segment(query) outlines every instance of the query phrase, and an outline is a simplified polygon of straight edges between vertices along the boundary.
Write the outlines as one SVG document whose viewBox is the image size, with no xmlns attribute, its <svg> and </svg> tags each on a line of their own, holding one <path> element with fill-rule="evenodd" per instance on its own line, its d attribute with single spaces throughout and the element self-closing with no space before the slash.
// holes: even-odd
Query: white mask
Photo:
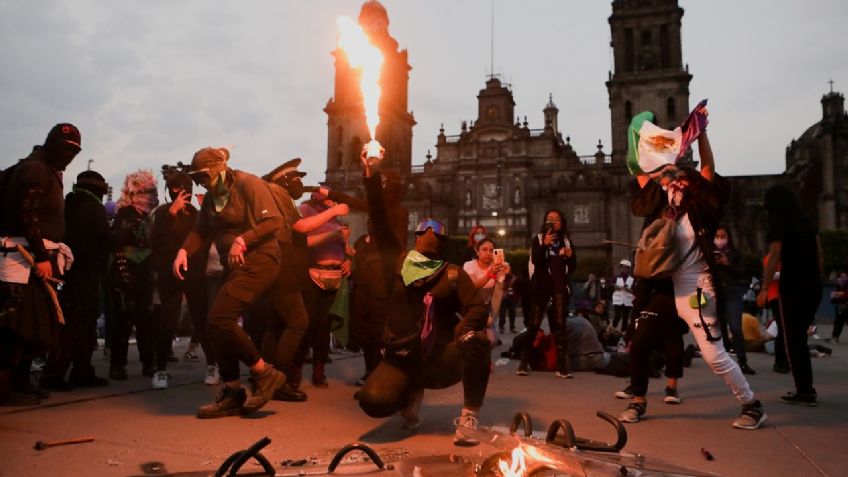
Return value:
<svg viewBox="0 0 848 477">
<path fill-rule="evenodd" d="M 714 240 L 714 244 L 718 249 L 722 249 L 726 248 L 728 244 L 728 240 L 727 239 L 723 239 L 715 238 Z"/>
</svg>

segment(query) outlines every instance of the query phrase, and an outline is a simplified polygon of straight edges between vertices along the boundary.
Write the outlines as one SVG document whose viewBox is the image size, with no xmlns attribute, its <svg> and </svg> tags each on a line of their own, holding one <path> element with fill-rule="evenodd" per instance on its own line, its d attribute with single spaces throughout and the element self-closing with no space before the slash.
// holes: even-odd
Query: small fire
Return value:
<svg viewBox="0 0 848 477">
<path fill-rule="evenodd" d="M 339 33 L 338 46 L 346 53 L 350 66 L 360 71 L 360 88 L 363 98 L 367 126 L 372 140 L 376 139 L 376 128 L 379 121 L 379 105 L 381 90 L 379 82 L 384 58 L 379 49 L 370 43 L 368 37 L 360 26 L 346 15 L 338 18 L 337 22 Z"/>
<path fill-rule="evenodd" d="M 503 477 L 524 477 L 527 469 L 523 452 L 520 446 L 513 449 L 511 460 L 511 464 L 503 460 L 498 461 L 498 466 Z"/>
</svg>

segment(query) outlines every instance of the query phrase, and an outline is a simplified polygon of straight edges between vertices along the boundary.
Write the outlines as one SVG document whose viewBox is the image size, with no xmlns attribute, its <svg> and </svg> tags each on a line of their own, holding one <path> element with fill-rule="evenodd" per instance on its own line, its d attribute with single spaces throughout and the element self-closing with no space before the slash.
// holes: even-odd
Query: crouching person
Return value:
<svg viewBox="0 0 848 477">
<path fill-rule="evenodd" d="M 490 344 L 485 332 L 488 310 L 483 303 L 475 301 L 476 289 L 468 275 L 460 267 L 446 263 L 443 255 L 447 240 L 447 228 L 439 221 L 426 219 L 417 224 L 414 250 L 407 251 L 392 232 L 380 180 L 379 165 L 365 161 L 365 182 L 369 206 L 369 213 L 388 291 L 387 303 L 388 315 L 384 334 L 385 356 L 369 376 L 358 396 L 360 406 L 370 417 L 386 417 L 399 412 L 405 429 L 414 429 L 420 425 L 420 410 L 425 389 L 441 389 L 462 381 L 464 396 L 463 408 L 458 419 L 454 444 L 468 446 L 480 443 L 461 432 L 463 427 L 477 429 L 477 417 L 486 393 L 490 367 Z"/>
</svg>

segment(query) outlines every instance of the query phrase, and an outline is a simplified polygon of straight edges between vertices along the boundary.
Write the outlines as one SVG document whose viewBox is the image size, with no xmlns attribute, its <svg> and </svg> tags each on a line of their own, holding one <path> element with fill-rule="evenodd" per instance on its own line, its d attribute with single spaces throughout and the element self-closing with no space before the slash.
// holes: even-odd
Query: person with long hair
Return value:
<svg viewBox="0 0 848 477">
<path fill-rule="evenodd" d="M 753 375 L 757 373 L 748 365 L 742 328 L 743 296 L 748 288 L 748 282 L 744 273 L 741 252 L 735 248 L 729 229 L 721 225 L 716 231 L 714 242 L 715 247 L 714 256 L 717 265 L 718 281 L 722 291 L 719 295 L 718 311 L 729 329 L 732 336 L 732 345 L 737 357 L 737 361 L 743 373 L 749 375 Z M 725 338 L 725 346 L 731 343 Z"/>
<path fill-rule="evenodd" d="M 548 309 L 548 304 L 552 303 L 552 313 L 549 317 L 550 328 L 555 335 L 557 354 L 557 376 L 563 378 L 572 378 L 569 367 L 568 343 L 566 331 L 569 299 L 571 295 L 570 276 L 576 267 L 577 258 L 568 233 L 565 215 L 560 210 L 552 209 L 545 213 L 545 220 L 540 233 L 533 237 L 531 245 L 531 262 L 534 270 L 531 278 L 532 308 L 530 319 L 525 321 L 528 335 L 534 338 Z M 517 373 L 520 377 L 529 374 L 530 347 L 525 347 Z"/>
<path fill-rule="evenodd" d="M 767 302 L 767 291 L 779 263 L 780 269 L 779 292 L 780 316 L 785 347 L 796 390 L 781 397 L 784 403 L 817 406 L 817 394 L 813 384 L 813 375 L 807 339 L 807 329 L 813 323 L 822 292 L 823 255 L 817 228 L 801 209 L 799 202 L 788 187 L 775 184 L 766 191 L 764 205 L 768 215 L 768 227 L 767 238 L 770 258 L 763 274 L 762 289 L 757 298 L 758 305 L 764 307 Z"/>
<path fill-rule="evenodd" d="M 682 261 L 671 277 L 677 314 L 685 321 L 699 346 L 704 359 L 716 375 L 720 376 L 742 405 L 742 413 L 732 422 L 733 427 L 743 429 L 757 429 L 767 418 L 763 406 L 754 396 L 752 389 L 737 363 L 732 360 L 722 344 L 716 306 L 716 292 L 713 278 L 716 267 L 713 240 L 727 197 L 726 180 L 715 173 L 715 165 L 707 134 L 704 130 L 697 139 L 701 161 L 701 171 L 668 163 L 650 175 L 642 172 L 636 175 L 639 186 L 652 196 L 657 205 L 665 205 L 665 217 L 676 222 L 674 237 Z M 640 390 L 619 418 L 620 422 L 637 423 L 646 413 L 647 401 L 644 391 Z"/>
<path fill-rule="evenodd" d="M 469 232 L 467 240 L 467 245 L 463 252 L 461 264 L 477 258 L 477 244 L 488 236 L 486 228 L 480 224 L 473 226 Z"/>
</svg>

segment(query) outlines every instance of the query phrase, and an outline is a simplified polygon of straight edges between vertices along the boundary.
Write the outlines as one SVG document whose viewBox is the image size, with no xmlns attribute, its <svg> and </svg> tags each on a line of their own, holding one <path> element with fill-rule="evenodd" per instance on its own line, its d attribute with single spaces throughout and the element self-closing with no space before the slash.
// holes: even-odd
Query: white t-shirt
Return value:
<svg viewBox="0 0 848 477">
<path fill-rule="evenodd" d="M 480 279 L 488 274 L 488 269 L 482 269 L 479 265 L 476 259 L 465 262 L 462 269 L 468 274 L 474 283 L 477 283 Z M 478 291 L 478 295 L 483 298 L 485 303 L 489 303 L 496 282 L 492 279 L 489 279 Z"/>
<path fill-rule="evenodd" d="M 616 289 L 612 296 L 613 305 L 622 305 L 631 308 L 634 300 L 634 295 L 632 292 L 634 282 L 634 278 L 629 275 L 626 279 L 620 276 L 616 277 L 615 285 Z"/>
<path fill-rule="evenodd" d="M 681 264 L 678 272 L 691 273 L 704 273 L 708 272 L 708 266 L 699 247 L 696 244 L 696 235 L 687 213 L 681 217 L 675 230 L 675 237 L 677 242 L 678 250 L 681 256 L 686 254 L 694 247 L 692 251 Z"/>
</svg>

